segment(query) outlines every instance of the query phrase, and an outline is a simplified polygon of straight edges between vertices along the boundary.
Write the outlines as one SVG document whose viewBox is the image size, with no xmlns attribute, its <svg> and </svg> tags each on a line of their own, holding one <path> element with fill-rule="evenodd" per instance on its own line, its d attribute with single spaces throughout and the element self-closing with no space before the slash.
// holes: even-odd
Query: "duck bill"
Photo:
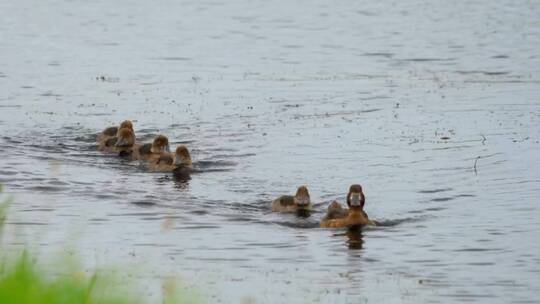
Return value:
<svg viewBox="0 0 540 304">
<path fill-rule="evenodd" d="M 353 193 L 351 196 L 350 203 L 351 207 L 361 207 L 362 205 L 361 198 L 360 194 L 357 193 Z"/>
<path fill-rule="evenodd" d="M 174 165 L 179 166 L 184 164 L 185 163 L 182 157 L 178 156 L 176 156 L 174 161 Z"/>
<path fill-rule="evenodd" d="M 118 139 L 115 145 L 118 148 L 126 148 L 131 146 L 131 144 L 128 139 L 124 138 L 118 138 Z"/>
<path fill-rule="evenodd" d="M 304 209 L 309 207 L 310 203 L 310 199 L 306 197 L 301 197 L 303 198 L 296 198 L 296 203 L 299 208 L 304 208 Z"/>
</svg>

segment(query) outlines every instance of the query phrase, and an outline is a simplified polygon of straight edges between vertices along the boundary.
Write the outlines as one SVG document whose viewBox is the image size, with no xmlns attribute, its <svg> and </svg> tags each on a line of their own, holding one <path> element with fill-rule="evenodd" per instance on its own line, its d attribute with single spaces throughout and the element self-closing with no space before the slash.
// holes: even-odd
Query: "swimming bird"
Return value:
<svg viewBox="0 0 540 304">
<path fill-rule="evenodd" d="M 139 146 L 138 151 L 138 158 L 145 161 L 154 161 L 160 157 L 170 152 L 169 142 L 167 137 L 163 135 L 158 135 L 153 140 L 152 144 L 147 143 Z"/>
<path fill-rule="evenodd" d="M 336 201 L 332 202 L 329 207 L 326 217 L 321 221 L 321 227 L 326 228 L 336 228 L 360 225 L 371 225 L 376 226 L 375 222 L 369 219 L 363 208 L 365 204 L 365 197 L 363 193 L 361 185 L 355 184 L 350 186 L 347 196 L 347 201 L 348 209 L 344 208 Z"/>
<path fill-rule="evenodd" d="M 109 127 L 104 130 L 99 134 L 98 133 L 97 141 L 100 142 L 105 138 L 113 137 L 117 135 L 120 129 L 124 128 L 128 128 L 132 130 L 133 130 L 133 125 L 131 121 L 127 120 L 126 120 L 122 122 L 121 123 L 119 127 L 112 126 L 114 127 Z"/>
<path fill-rule="evenodd" d="M 115 142 L 114 146 L 115 152 L 118 152 L 118 155 L 122 157 L 129 157 L 133 159 L 139 159 L 138 152 L 138 146 L 135 141 L 135 136 L 133 130 L 129 128 L 121 128 L 118 132 Z"/>
<path fill-rule="evenodd" d="M 133 126 L 132 121 L 126 120 L 121 123 L 119 127 L 109 127 L 102 131 L 97 137 L 98 146 L 98 150 L 108 152 L 114 152 L 114 148 L 120 129 L 127 128 L 133 130 Z"/>
<path fill-rule="evenodd" d="M 189 151 L 186 146 L 181 145 L 176 148 L 175 153 L 164 153 L 159 157 L 151 160 L 148 165 L 150 171 L 159 172 L 172 172 L 176 174 L 187 174 L 191 173 L 192 169 L 192 162 Z"/>
<path fill-rule="evenodd" d="M 294 196 L 288 195 L 284 195 L 279 197 L 272 202 L 271 210 L 275 212 L 292 213 L 302 211 L 310 211 L 311 207 L 310 195 L 306 186 L 300 186 Z"/>
</svg>

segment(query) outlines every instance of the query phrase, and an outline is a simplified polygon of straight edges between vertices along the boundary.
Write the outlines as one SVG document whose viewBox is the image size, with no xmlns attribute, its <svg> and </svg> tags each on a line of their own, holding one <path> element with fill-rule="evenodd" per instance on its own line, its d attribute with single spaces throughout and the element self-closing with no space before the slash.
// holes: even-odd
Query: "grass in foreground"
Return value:
<svg viewBox="0 0 540 304">
<path fill-rule="evenodd" d="M 81 276 L 73 275 L 61 276 L 55 279 L 46 279 L 44 275 L 31 260 L 28 254 L 25 252 L 15 261 L 14 265 L 10 265 L 2 264 L 0 272 L 0 303 L 5 303 L 32 304 L 37 303 L 48 304 L 95 303 L 110 304 L 139 303 L 139 302 L 120 293 L 120 292 L 107 288 L 109 282 L 107 278 L 101 278 L 96 275 L 89 278 L 85 278 Z"/>
<path fill-rule="evenodd" d="M 142 303 L 137 292 L 132 292 L 119 288 L 118 281 L 106 276 L 95 274 L 91 276 L 86 276 L 75 267 L 73 271 L 68 271 L 68 275 L 62 274 L 53 278 L 37 266 L 26 250 L 15 259 L 10 259 L 4 255 L 0 254 L 0 304 L 80 304 L 128 304 Z M 192 292 L 178 292 L 176 282 L 171 278 L 164 287 L 163 304 L 184 303 L 200 303 L 202 299 Z M 11 199 L 9 197 L 0 203 L 0 253 L 2 252 L 2 230 L 7 214 Z M 0 195 L 3 188 L 0 184 Z"/>
<path fill-rule="evenodd" d="M 5 221 L 7 214 L 7 210 L 9 206 L 10 202 L 10 198 L 8 197 L 4 201 L 0 203 L 0 241 L 1 239 L 3 225 Z M 0 183 L 0 196 L 2 193 L 2 186 Z"/>
<path fill-rule="evenodd" d="M 80 303 L 91 304 L 98 303 L 107 304 L 140 303 L 139 301 L 123 294 L 119 290 L 115 290 L 108 287 L 111 280 L 105 277 L 101 277 L 94 275 L 89 278 L 75 274 L 80 272 L 73 272 L 73 275 L 64 275 L 54 279 L 47 277 L 45 273 L 36 267 L 38 266 L 33 262 L 28 253 L 25 250 L 17 259 L 9 259 L 3 255 L 0 256 L 0 303 L 35 304 L 33 303 L 48 304 L 67 304 Z M 3 234 L 2 230 L 7 216 L 7 211 L 11 201 L 9 197 L 0 202 L 0 248 L 2 247 L 1 238 Z M 0 195 L 2 192 L 2 187 L 0 184 Z"/>
</svg>

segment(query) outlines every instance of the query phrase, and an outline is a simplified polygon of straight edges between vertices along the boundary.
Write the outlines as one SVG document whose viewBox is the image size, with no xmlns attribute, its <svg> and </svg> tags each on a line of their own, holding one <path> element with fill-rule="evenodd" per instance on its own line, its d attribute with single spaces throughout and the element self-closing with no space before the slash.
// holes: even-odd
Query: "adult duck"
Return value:
<svg viewBox="0 0 540 304">
<path fill-rule="evenodd" d="M 347 196 L 347 201 L 348 209 L 342 207 L 339 203 L 335 201 L 330 204 L 326 217 L 321 221 L 321 227 L 326 228 L 335 228 L 348 227 L 362 225 L 376 225 L 374 221 L 370 220 L 368 216 L 363 209 L 365 202 L 365 197 L 361 185 L 355 184 L 350 186 Z"/>
</svg>

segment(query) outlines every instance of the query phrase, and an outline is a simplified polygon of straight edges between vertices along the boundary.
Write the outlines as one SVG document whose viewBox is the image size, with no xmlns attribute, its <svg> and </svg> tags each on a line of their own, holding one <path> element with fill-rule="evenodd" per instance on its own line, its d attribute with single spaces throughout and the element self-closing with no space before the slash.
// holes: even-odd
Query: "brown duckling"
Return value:
<svg viewBox="0 0 540 304">
<path fill-rule="evenodd" d="M 186 146 L 182 145 L 177 147 L 174 153 L 163 153 L 161 156 L 150 161 L 149 166 L 150 171 L 159 172 L 177 172 L 182 171 L 186 173 L 190 172 L 192 169 L 192 162 L 189 151 Z"/>
<path fill-rule="evenodd" d="M 328 207 L 327 215 L 326 215 L 325 219 L 333 219 L 344 218 L 348 215 L 348 211 L 350 211 L 346 208 L 343 208 L 341 204 L 337 201 L 333 201 Z"/>
<path fill-rule="evenodd" d="M 154 139 L 152 144 L 147 143 L 142 145 L 138 148 L 138 158 L 145 161 L 154 161 L 163 155 L 170 154 L 170 150 L 168 138 L 163 135 L 159 135 Z"/>
<path fill-rule="evenodd" d="M 100 142 L 98 146 L 98 150 L 104 152 L 114 152 L 115 150 L 115 145 L 118 138 L 116 136 L 112 136 L 112 137 L 107 138 Z"/>
<path fill-rule="evenodd" d="M 99 143 L 111 137 L 117 136 L 120 129 L 125 128 L 129 128 L 133 131 L 133 125 L 131 121 L 127 120 L 126 120 L 122 122 L 121 123 L 119 127 L 113 126 L 114 127 L 109 127 L 102 131 L 97 137 L 97 142 Z"/>
<path fill-rule="evenodd" d="M 311 205 L 310 196 L 308 190 L 306 186 L 300 186 L 294 196 L 288 195 L 284 195 L 279 197 L 272 202 L 272 211 L 277 212 L 289 213 L 296 212 L 304 210 L 311 210 Z"/>
<path fill-rule="evenodd" d="M 138 152 L 138 146 L 135 141 L 135 136 L 133 130 L 129 128 L 121 128 L 118 132 L 115 143 L 114 147 L 119 156 L 124 157 L 129 157 L 133 159 L 139 159 Z"/>
<path fill-rule="evenodd" d="M 361 185 L 356 184 L 350 186 L 348 195 L 347 196 L 347 204 L 350 209 L 345 209 L 339 203 L 335 201 L 330 204 L 327 215 L 321 222 L 321 227 L 326 228 L 333 228 L 348 227 L 358 225 L 376 225 L 375 222 L 371 221 L 363 209 L 365 202 L 365 197 L 363 193 Z"/>
</svg>

